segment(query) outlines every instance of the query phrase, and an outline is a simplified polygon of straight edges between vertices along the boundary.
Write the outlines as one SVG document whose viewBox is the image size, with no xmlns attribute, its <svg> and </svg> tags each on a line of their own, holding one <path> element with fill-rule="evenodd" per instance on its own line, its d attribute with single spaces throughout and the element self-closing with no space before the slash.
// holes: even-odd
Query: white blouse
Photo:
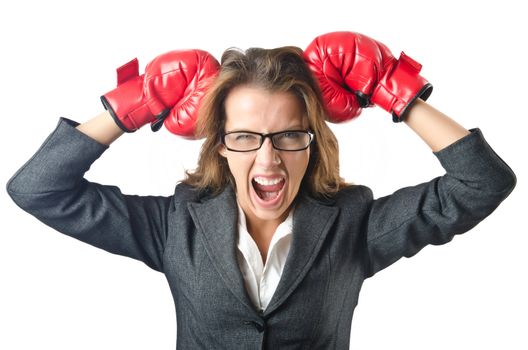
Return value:
<svg viewBox="0 0 528 350">
<path fill-rule="evenodd" d="M 265 310 L 271 299 L 277 287 L 290 249 L 292 237 L 293 210 L 291 210 L 286 220 L 279 225 L 272 238 L 269 248 L 265 266 L 257 245 L 247 230 L 246 217 L 239 204 L 238 226 L 237 255 L 238 264 L 245 282 L 246 289 L 254 305 L 260 310 Z"/>
</svg>

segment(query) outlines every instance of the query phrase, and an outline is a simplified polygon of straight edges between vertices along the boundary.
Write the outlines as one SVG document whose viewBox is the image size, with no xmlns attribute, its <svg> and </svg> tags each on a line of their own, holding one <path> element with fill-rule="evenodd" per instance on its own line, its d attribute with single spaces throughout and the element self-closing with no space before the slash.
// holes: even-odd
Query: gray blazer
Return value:
<svg viewBox="0 0 528 350">
<path fill-rule="evenodd" d="M 267 310 L 256 310 L 249 298 L 236 259 L 237 209 L 234 191 L 229 187 L 216 197 L 182 184 L 177 185 L 174 195 L 166 197 L 124 195 L 117 187 L 88 182 L 83 176 L 90 166 L 107 148 L 73 128 L 78 124 L 62 118 L 56 129 L 37 152 L 8 182 L 7 190 L 17 205 L 58 231 L 108 251 L 143 261 L 152 268 L 165 274 L 174 298 L 177 320 L 177 349 L 348 349 L 352 317 L 363 281 L 404 256 L 409 258 L 428 244 L 442 244 L 473 227 L 493 211 L 515 186 L 516 178 L 512 171 L 489 146 L 478 129 L 472 130 L 471 134 L 435 154 L 447 173 L 423 184 L 398 190 L 394 194 L 374 200 L 371 190 L 364 186 L 352 186 L 342 190 L 333 198 L 326 200 L 313 199 L 302 191 L 298 196 L 293 221 L 293 241 L 280 282 Z"/>
</svg>

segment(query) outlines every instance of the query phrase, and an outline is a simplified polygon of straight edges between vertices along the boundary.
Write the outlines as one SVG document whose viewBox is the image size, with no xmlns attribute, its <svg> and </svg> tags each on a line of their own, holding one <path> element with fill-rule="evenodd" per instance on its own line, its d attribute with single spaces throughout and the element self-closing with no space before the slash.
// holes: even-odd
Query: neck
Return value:
<svg viewBox="0 0 528 350">
<path fill-rule="evenodd" d="M 263 263 L 265 264 L 267 260 L 267 256 L 270 244 L 274 234 L 281 223 L 287 218 L 289 211 L 288 209 L 281 217 L 273 220 L 263 220 L 258 218 L 245 215 L 246 219 L 246 226 L 249 233 L 257 245 L 260 252 Z"/>
<path fill-rule="evenodd" d="M 245 214 L 247 230 L 254 239 L 260 237 L 263 239 L 271 239 L 278 226 L 285 221 L 289 214 L 289 210 L 286 210 L 281 216 L 276 219 L 268 220 L 264 220 L 254 216 Z"/>
</svg>

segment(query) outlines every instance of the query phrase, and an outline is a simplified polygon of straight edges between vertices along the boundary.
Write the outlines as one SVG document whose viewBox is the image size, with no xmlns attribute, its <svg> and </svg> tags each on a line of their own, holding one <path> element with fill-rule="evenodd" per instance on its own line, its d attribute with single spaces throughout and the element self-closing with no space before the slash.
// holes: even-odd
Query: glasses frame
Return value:
<svg viewBox="0 0 528 350">
<path fill-rule="evenodd" d="M 271 144 L 272 142 L 272 147 L 276 150 L 290 152 L 295 152 L 305 150 L 310 146 L 314 139 L 314 135 L 311 131 L 305 130 L 285 130 L 277 132 L 271 133 L 262 133 L 247 131 L 239 130 L 241 131 L 234 131 L 221 134 L 221 143 L 225 146 L 227 150 L 234 152 L 250 152 L 258 150 L 261 148 L 266 138 L 270 138 Z M 292 150 L 284 149 L 277 147 L 274 142 L 274 136 L 281 134 L 289 132 L 300 132 L 306 134 L 308 134 L 310 139 L 306 147 L 299 149 Z M 243 133 L 257 135 L 261 136 L 259 146 L 255 148 L 248 150 L 238 150 L 228 147 L 225 141 L 225 137 L 230 134 L 234 134 L 235 133 Z"/>
</svg>

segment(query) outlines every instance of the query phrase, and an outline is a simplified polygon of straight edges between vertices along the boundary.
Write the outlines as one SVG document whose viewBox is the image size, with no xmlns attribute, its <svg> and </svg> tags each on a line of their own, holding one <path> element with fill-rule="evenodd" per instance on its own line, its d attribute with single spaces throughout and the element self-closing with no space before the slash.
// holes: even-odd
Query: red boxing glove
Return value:
<svg viewBox="0 0 528 350">
<path fill-rule="evenodd" d="M 149 122 L 153 131 L 157 131 L 163 123 L 171 133 L 185 137 L 193 138 L 198 109 L 201 100 L 219 70 L 219 62 L 207 52 L 199 50 L 188 50 L 186 51 L 172 51 L 158 56 L 146 66 L 144 75 L 139 75 L 137 58 L 117 69 L 118 83 L 117 88 L 101 96 L 102 103 L 112 116 L 119 127 L 126 132 L 133 132 Z"/>
<path fill-rule="evenodd" d="M 409 105 L 417 98 L 427 99 L 432 91 L 432 85 L 419 75 L 421 65 L 411 59 L 402 52 L 400 59 L 396 60 L 388 48 L 383 44 L 367 36 L 352 32 L 334 32 L 319 36 L 305 49 L 305 59 L 319 82 L 329 114 L 330 121 L 335 122 L 347 121 L 359 115 L 362 107 L 367 107 L 375 104 L 392 113 L 394 122 L 401 121 Z"/>
</svg>

